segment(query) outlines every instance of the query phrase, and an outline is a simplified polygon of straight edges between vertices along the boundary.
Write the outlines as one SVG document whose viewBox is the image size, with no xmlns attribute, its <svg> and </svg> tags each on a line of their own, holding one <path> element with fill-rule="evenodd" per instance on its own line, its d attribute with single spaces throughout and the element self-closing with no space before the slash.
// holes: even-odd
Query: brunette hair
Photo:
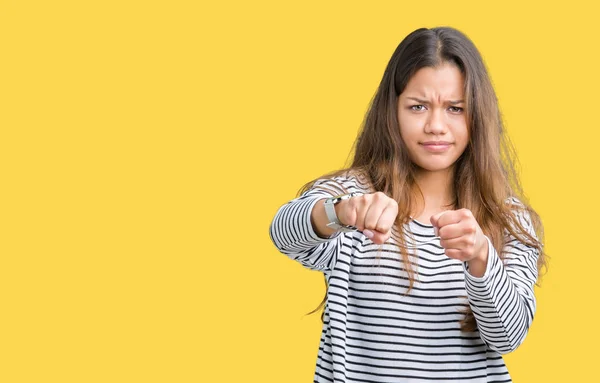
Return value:
<svg viewBox="0 0 600 383">
<path fill-rule="evenodd" d="M 539 216 L 529 205 L 524 195 L 515 169 L 516 153 L 505 133 L 496 95 L 482 58 L 478 50 L 469 38 L 461 32 L 451 27 L 438 27 L 430 29 L 421 28 L 410 33 L 396 48 L 386 68 L 381 81 L 368 109 L 359 134 L 355 142 L 353 159 L 349 167 L 322 176 L 305 184 L 300 190 L 299 195 L 312 188 L 317 180 L 352 173 L 367 181 L 374 191 L 381 191 L 398 201 L 399 211 L 395 225 L 397 229 L 408 223 L 412 209 L 421 193 L 415 181 L 416 167 L 409 158 L 407 148 L 401 137 L 397 115 L 398 99 L 413 75 L 420 69 L 426 67 L 435 68 L 447 63 L 455 65 L 464 77 L 465 110 L 469 132 L 469 142 L 464 152 L 456 162 L 454 178 L 455 197 L 453 207 L 470 209 L 483 231 L 490 239 L 496 249 L 503 249 L 505 230 L 539 252 L 538 269 L 540 276 L 546 265 L 546 255 L 543 249 L 543 227 Z M 393 236 L 398 242 L 404 266 L 410 281 L 409 292 L 414 282 L 414 274 L 404 235 Z M 514 209 L 520 209 L 528 212 L 537 237 L 530 235 L 515 216 Z M 477 323 L 469 307 L 461 324 L 464 331 L 474 331 Z M 505 202 L 511 197 L 516 197 L 522 202 L 520 207 Z M 324 305 L 325 298 L 315 311 Z"/>
</svg>

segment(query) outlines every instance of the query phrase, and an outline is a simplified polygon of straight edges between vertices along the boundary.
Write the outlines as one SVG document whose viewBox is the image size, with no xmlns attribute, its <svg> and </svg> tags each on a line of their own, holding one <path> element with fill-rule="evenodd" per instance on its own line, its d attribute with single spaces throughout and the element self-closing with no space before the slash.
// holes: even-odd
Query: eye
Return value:
<svg viewBox="0 0 600 383">
<path fill-rule="evenodd" d="M 411 107 L 410 105 L 410 109 L 414 111 L 421 111 L 425 109 L 424 105 L 412 105 Z"/>
<path fill-rule="evenodd" d="M 450 112 L 459 113 L 463 111 L 463 108 L 457 107 L 452 106 L 452 107 L 448 108 L 452 111 Z"/>
</svg>

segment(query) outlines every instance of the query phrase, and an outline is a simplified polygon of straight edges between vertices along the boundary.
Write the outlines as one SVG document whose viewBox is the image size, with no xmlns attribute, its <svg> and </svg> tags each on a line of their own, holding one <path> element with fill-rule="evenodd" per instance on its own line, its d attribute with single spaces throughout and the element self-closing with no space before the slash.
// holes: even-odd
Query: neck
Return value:
<svg viewBox="0 0 600 383">
<path fill-rule="evenodd" d="M 445 210 L 449 207 L 452 208 L 452 204 L 455 198 L 453 183 L 453 168 L 436 172 L 423 171 L 419 171 L 416 176 L 416 182 L 422 194 L 422 198 L 416 198 L 417 202 L 418 210 Z"/>
</svg>

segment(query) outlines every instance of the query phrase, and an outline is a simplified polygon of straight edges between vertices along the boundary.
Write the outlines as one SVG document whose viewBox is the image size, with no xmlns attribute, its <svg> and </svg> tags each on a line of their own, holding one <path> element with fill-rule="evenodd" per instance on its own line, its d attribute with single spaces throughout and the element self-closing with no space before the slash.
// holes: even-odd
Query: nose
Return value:
<svg viewBox="0 0 600 383">
<path fill-rule="evenodd" d="M 425 128 L 425 132 L 431 134 L 440 135 L 446 133 L 447 129 L 445 119 L 443 114 L 438 108 L 434 108 L 432 112 L 426 122 Z"/>
</svg>

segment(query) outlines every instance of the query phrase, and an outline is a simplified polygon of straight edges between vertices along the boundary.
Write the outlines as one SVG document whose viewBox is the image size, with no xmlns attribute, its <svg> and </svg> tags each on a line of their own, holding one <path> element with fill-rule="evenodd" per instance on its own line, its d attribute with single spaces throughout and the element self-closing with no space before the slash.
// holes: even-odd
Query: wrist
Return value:
<svg viewBox="0 0 600 383">
<path fill-rule="evenodd" d="M 482 234 L 480 239 L 479 242 L 480 244 L 479 249 L 476 254 L 475 259 L 482 262 L 487 263 L 487 259 L 489 254 L 489 246 L 488 239 L 486 236 Z"/>
<path fill-rule="evenodd" d="M 364 194 L 360 192 L 353 192 L 346 194 L 328 198 L 324 202 L 324 207 L 328 220 L 328 222 L 326 226 L 333 230 L 345 232 L 353 231 L 357 230 L 356 227 L 342 223 L 338 217 L 338 210 L 337 208 L 340 203 L 353 197 L 361 196 Z"/>
<path fill-rule="evenodd" d="M 311 213 L 311 223 L 314 231 L 317 236 L 324 239 L 329 238 L 336 231 L 326 226 L 329 221 L 325 212 L 324 203 L 325 199 L 320 199 L 315 204 Z"/>
<path fill-rule="evenodd" d="M 467 261 L 469 273 L 473 276 L 479 278 L 484 276 L 488 265 L 489 251 L 489 241 L 486 236 L 482 235 L 482 240 L 480 240 L 480 248 L 476 252 L 474 256 L 471 260 Z"/>
</svg>

